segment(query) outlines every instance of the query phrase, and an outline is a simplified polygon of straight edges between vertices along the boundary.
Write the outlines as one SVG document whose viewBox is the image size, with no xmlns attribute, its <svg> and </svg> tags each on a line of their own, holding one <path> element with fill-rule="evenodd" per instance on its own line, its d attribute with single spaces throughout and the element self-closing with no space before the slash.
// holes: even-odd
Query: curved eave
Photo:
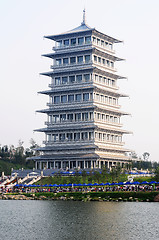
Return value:
<svg viewBox="0 0 159 240">
<path fill-rule="evenodd" d="M 42 91 L 39 91 L 38 94 L 42 94 L 49 95 L 53 93 L 64 93 L 65 91 L 68 92 L 68 88 L 65 88 L 61 89 L 54 89 Z M 117 97 L 128 97 L 130 96 L 122 93 L 115 92 L 108 89 L 109 90 L 102 89 L 104 91 L 105 92 L 107 92 Z M 72 92 L 80 90 L 85 90 L 89 89 L 87 90 L 96 89 L 100 89 L 102 88 L 97 87 L 95 86 L 89 86 L 91 87 L 86 87 L 81 89 L 80 87 L 80 89 L 78 88 L 69 89 L 70 92 Z"/>
<path fill-rule="evenodd" d="M 112 37 L 101 32 L 95 29 L 94 29 L 93 33 L 96 33 L 104 37 L 109 41 L 113 43 L 123 43 L 123 41 Z"/>
<path fill-rule="evenodd" d="M 115 79 L 127 79 L 127 77 L 122 76 L 111 73 L 100 69 L 96 67 L 92 67 L 88 70 L 91 70 L 91 69 L 95 71 L 96 73 L 100 73 L 104 74 L 108 77 Z M 48 72 L 40 73 L 40 75 L 42 75 L 50 77 L 54 75 L 62 74 L 63 73 L 68 72 L 68 70 L 67 72 L 64 68 L 62 72 L 51 71 L 50 73 L 50 71 Z M 73 72 L 75 71 L 70 69 L 69 72 Z M 81 71 L 87 70 L 88 69 L 81 69 Z"/>
<path fill-rule="evenodd" d="M 102 111 L 114 113 L 120 115 L 120 116 L 125 115 L 131 115 L 131 114 L 126 112 L 120 111 L 115 110 L 107 109 L 104 108 L 104 109 L 100 107 L 100 108 L 96 106 L 85 106 L 77 108 L 75 108 L 75 106 L 70 107 L 68 108 L 67 106 L 67 111 L 75 111 L 77 109 L 77 110 L 81 109 L 79 110 L 83 109 L 85 110 L 89 109 L 87 110 L 91 109 L 100 110 L 98 111 L 102 110 Z M 50 108 L 46 109 L 38 110 L 35 112 L 42 113 L 49 114 L 47 113 L 55 112 L 66 111 L 66 107 L 65 109 L 61 108 L 56 109 L 52 108 Z"/>
<path fill-rule="evenodd" d="M 67 37 L 70 37 L 72 35 L 78 35 L 79 33 L 83 33 L 87 32 L 85 33 L 92 32 L 93 29 L 94 31 L 94 28 L 91 28 L 87 29 L 83 29 L 79 30 L 81 29 L 75 30 L 74 29 L 67 32 L 61 33 L 62 34 L 52 35 L 44 36 L 44 38 L 45 38 L 56 41 L 57 40 L 61 39 L 61 38 L 69 36 Z"/>
</svg>

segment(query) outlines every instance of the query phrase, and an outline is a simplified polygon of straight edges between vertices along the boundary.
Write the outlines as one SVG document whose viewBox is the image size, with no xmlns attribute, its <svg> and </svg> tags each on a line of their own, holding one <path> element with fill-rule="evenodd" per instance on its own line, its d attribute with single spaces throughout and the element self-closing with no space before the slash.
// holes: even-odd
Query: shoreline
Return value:
<svg viewBox="0 0 159 240">
<path fill-rule="evenodd" d="M 48 192 L 28 193 L 1 193 L 0 196 L 0 200 L 54 200 L 59 201 L 57 200 L 68 201 L 81 201 L 85 202 L 92 201 L 96 201 L 103 202 L 101 201 L 110 202 L 159 202 L 159 192 L 153 191 L 151 192 L 87 192 L 89 193 L 83 192 L 66 192 L 56 193 Z"/>
</svg>

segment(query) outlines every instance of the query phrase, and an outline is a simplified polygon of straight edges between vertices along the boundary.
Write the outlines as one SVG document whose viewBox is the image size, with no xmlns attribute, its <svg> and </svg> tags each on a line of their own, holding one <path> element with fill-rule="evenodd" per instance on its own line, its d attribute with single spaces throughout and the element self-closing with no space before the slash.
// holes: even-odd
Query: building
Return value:
<svg viewBox="0 0 159 240">
<path fill-rule="evenodd" d="M 115 43 L 120 43 L 121 41 L 107 35 L 98 31 L 94 28 L 89 27 L 86 23 L 85 18 L 85 9 L 83 15 L 83 21 L 80 26 L 70 31 L 56 35 L 46 36 L 44 37 L 55 42 L 52 53 L 42 55 L 52 59 L 53 63 L 51 67 L 52 70 L 42 74 L 51 78 L 51 83 L 48 90 L 39 93 L 48 95 L 49 99 L 48 108 L 37 111 L 48 115 L 48 119 L 46 123 L 46 128 L 35 130 L 40 132 L 44 132 L 46 136 L 44 143 L 45 146 L 39 149 L 40 155 L 33 158 L 36 163 L 36 169 L 41 169 L 46 168 L 50 169 L 99 168 L 105 167 L 110 168 L 118 163 L 122 166 L 130 160 L 126 155 L 127 150 L 123 148 L 122 136 L 128 132 L 122 129 L 122 125 L 120 119 L 122 115 L 127 115 L 127 113 L 121 111 L 118 102 L 118 98 L 128 96 L 118 92 L 117 80 L 124 77 L 117 75 L 114 62 L 124 60 L 116 56 L 113 47 Z"/>
</svg>

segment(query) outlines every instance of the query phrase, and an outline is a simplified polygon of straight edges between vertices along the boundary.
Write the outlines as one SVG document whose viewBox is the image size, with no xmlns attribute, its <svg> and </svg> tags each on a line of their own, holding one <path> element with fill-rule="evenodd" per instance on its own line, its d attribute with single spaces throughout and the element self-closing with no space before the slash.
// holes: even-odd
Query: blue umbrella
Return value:
<svg viewBox="0 0 159 240">
<path fill-rule="evenodd" d="M 156 184 L 158 182 L 154 181 L 150 181 L 152 182 L 149 182 L 149 184 Z"/>
<path fill-rule="evenodd" d="M 141 182 L 135 181 L 133 182 L 132 183 L 132 184 L 137 185 L 141 184 L 139 183 Z"/>
<path fill-rule="evenodd" d="M 128 185 L 131 185 L 131 182 L 129 181 L 124 184 Z"/>
<path fill-rule="evenodd" d="M 146 181 L 142 181 L 144 182 L 141 182 L 141 184 L 150 184 Z"/>
<path fill-rule="evenodd" d="M 119 182 L 118 185 L 123 185 L 124 183 L 123 182 Z"/>
</svg>

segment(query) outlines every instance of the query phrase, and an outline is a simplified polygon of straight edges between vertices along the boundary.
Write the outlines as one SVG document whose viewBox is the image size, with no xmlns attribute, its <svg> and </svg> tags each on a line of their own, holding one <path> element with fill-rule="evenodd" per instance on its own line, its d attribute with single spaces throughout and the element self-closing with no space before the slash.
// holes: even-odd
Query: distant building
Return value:
<svg viewBox="0 0 159 240">
<path fill-rule="evenodd" d="M 128 114 L 121 111 L 118 102 L 118 98 L 127 96 L 118 92 L 117 80 L 124 77 L 117 75 L 114 65 L 116 61 L 121 61 L 122 59 L 115 56 L 115 52 L 113 48 L 114 43 L 120 43 L 121 41 L 107 35 L 98 31 L 94 28 L 89 27 L 86 23 L 85 18 L 85 9 L 83 15 L 83 21 L 80 26 L 70 31 L 56 35 L 44 36 L 54 41 L 55 45 L 52 53 L 42 55 L 53 60 L 52 70 L 42 74 L 51 78 L 51 83 L 48 90 L 39 93 L 49 95 L 48 109 L 39 110 L 38 112 L 47 114 L 48 118 L 46 123 L 46 128 L 35 130 L 46 134 L 46 138 L 44 142 L 45 146 L 38 149 L 40 151 L 40 155 L 33 158 L 36 163 L 36 169 L 49 168 L 47 169 L 102 168 L 103 166 L 110 168 L 119 162 L 123 167 L 123 164 L 128 163 L 129 159 L 126 155 L 127 150 L 123 148 L 122 135 L 128 132 L 121 128 L 120 117 Z"/>
</svg>

